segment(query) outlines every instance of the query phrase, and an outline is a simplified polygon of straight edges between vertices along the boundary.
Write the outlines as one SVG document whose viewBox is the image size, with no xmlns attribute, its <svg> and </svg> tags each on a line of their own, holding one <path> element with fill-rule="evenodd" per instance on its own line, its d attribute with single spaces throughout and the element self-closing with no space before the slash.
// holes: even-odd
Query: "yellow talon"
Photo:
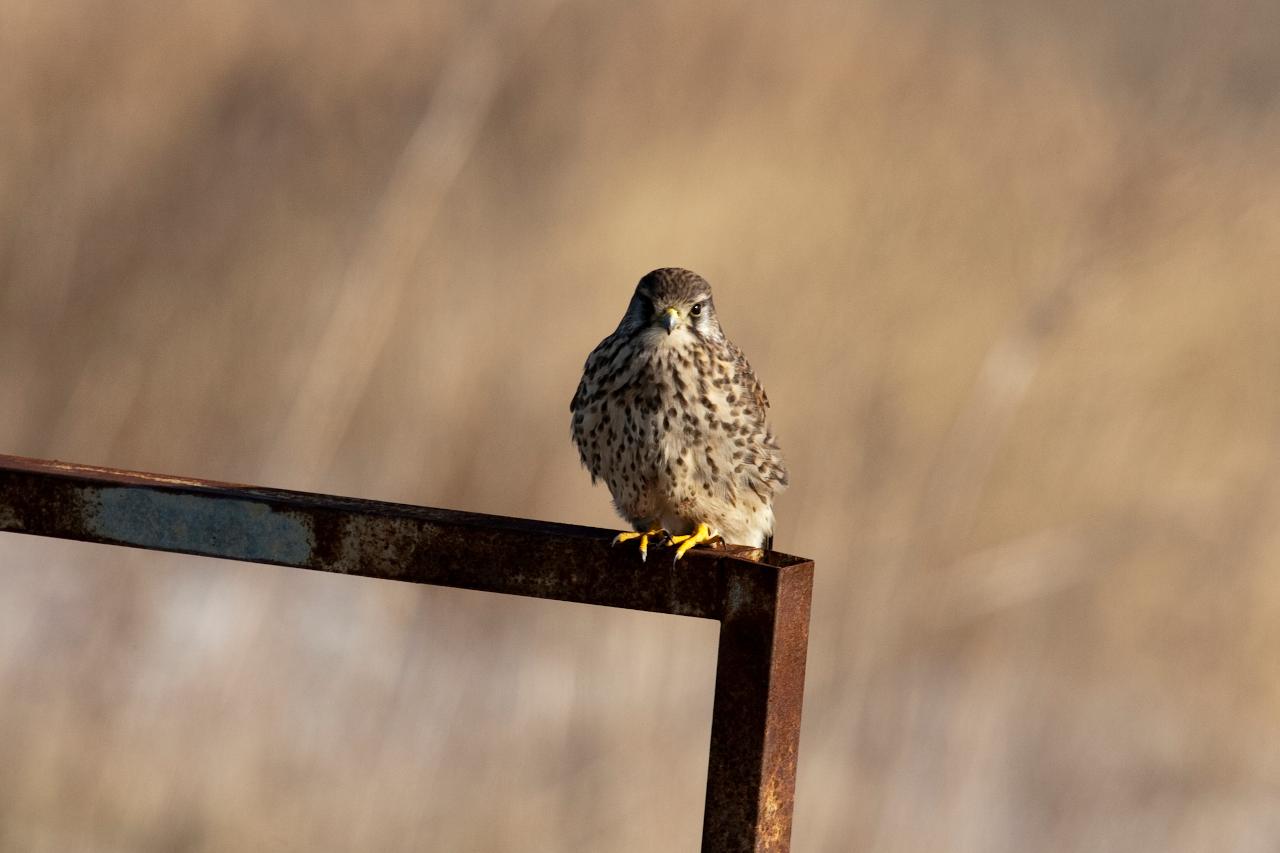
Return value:
<svg viewBox="0 0 1280 853">
<path fill-rule="evenodd" d="M 674 560 L 680 560 L 686 552 L 697 545 L 710 542 L 719 538 L 706 523 L 699 523 L 692 534 L 671 537 L 671 543 L 679 545 Z"/>
<path fill-rule="evenodd" d="M 623 542 L 638 538 L 640 540 L 639 545 L 639 551 L 642 562 L 647 561 L 648 544 L 651 537 L 657 537 L 670 538 L 666 530 L 660 527 L 656 527 L 644 532 L 623 532 L 618 534 L 614 539 L 612 544 L 615 546 Z"/>
</svg>

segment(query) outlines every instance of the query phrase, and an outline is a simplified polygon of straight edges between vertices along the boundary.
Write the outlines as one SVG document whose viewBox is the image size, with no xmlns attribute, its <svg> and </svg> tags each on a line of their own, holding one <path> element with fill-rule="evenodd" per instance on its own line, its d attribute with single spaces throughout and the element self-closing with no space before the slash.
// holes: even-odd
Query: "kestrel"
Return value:
<svg viewBox="0 0 1280 853">
<path fill-rule="evenodd" d="M 693 546 L 717 540 L 754 547 L 771 547 L 774 526 L 773 499 L 788 481 L 781 453 L 766 419 L 768 398 L 741 350 L 726 337 L 716 316 L 709 283 L 697 274 L 681 268 L 663 268 L 642 277 L 616 330 L 598 345 L 586 360 L 583 376 L 570 405 L 572 437 L 593 480 L 604 479 L 618 511 L 637 532 L 619 534 L 614 543 L 638 537 L 641 556 L 645 560 L 651 537 L 677 544 L 677 561 Z"/>
</svg>

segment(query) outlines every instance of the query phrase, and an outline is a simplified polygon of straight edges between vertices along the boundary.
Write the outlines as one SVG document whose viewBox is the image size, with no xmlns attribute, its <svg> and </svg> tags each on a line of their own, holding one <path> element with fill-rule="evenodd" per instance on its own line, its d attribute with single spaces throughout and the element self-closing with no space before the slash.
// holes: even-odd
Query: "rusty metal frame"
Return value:
<svg viewBox="0 0 1280 853">
<path fill-rule="evenodd" d="M 0 455 L 0 531 L 199 555 L 371 577 L 713 619 L 720 624 L 702 851 L 788 851 L 792 817 L 813 572 L 812 561 L 760 549 L 694 550 L 679 564 L 660 559 L 641 564 L 633 549 L 611 549 L 609 530 L 125 471 Z"/>
</svg>

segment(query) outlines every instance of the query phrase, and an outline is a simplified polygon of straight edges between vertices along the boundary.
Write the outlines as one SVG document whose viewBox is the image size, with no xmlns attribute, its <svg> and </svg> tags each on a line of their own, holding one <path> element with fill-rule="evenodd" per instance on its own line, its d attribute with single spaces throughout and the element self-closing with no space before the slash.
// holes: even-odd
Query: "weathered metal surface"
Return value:
<svg viewBox="0 0 1280 853">
<path fill-rule="evenodd" d="M 703 851 L 785 851 L 789 849 L 813 567 L 810 561 L 759 549 L 695 550 L 677 565 L 664 549 L 654 550 L 648 563 L 640 563 L 633 549 L 610 547 L 614 531 L 389 503 L 107 469 L 0 455 L 0 530 L 421 583 L 721 620 L 703 840 Z"/>
<path fill-rule="evenodd" d="M 800 561 L 772 572 L 759 572 L 752 564 L 736 562 L 726 567 L 726 591 L 719 644 L 702 849 L 780 853 L 789 849 L 804 683 L 812 582 L 812 563 Z"/>
</svg>

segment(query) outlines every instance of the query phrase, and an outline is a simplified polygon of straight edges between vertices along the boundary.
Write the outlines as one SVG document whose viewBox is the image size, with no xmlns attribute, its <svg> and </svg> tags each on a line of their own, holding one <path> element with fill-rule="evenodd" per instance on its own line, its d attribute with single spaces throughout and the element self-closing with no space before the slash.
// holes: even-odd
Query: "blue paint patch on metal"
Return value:
<svg viewBox="0 0 1280 853">
<path fill-rule="evenodd" d="M 730 576 L 726 591 L 725 612 L 726 617 L 737 614 L 742 611 L 749 601 L 751 593 L 745 586 L 742 577 L 736 576 Z"/>
<path fill-rule="evenodd" d="M 126 544 L 216 556 L 235 554 L 238 559 L 289 564 L 306 562 L 310 558 L 315 540 L 309 519 L 301 515 L 276 511 L 264 504 L 222 497 L 216 498 L 125 488 L 84 489 L 87 532 Z"/>
</svg>

